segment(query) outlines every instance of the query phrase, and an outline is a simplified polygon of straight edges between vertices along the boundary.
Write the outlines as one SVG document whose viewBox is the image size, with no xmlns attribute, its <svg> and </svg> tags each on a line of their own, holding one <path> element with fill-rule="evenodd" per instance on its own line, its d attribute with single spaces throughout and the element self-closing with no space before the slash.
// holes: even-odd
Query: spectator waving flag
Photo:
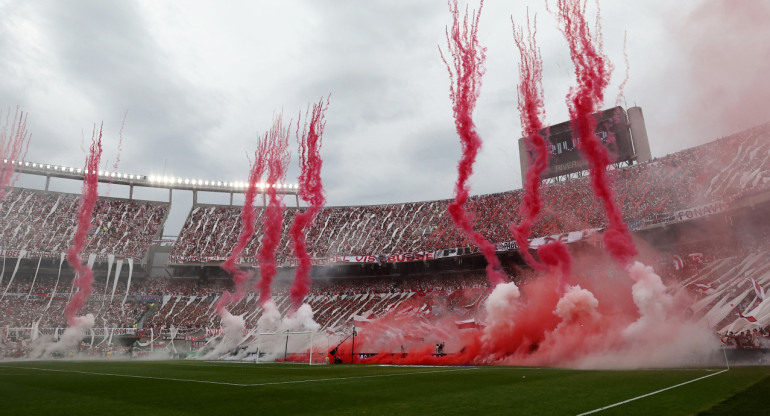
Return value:
<svg viewBox="0 0 770 416">
<path fill-rule="evenodd" d="M 751 316 L 746 316 L 739 312 L 739 316 L 747 321 L 752 323 L 756 323 L 757 321 L 757 319 L 755 317 Z"/>
</svg>

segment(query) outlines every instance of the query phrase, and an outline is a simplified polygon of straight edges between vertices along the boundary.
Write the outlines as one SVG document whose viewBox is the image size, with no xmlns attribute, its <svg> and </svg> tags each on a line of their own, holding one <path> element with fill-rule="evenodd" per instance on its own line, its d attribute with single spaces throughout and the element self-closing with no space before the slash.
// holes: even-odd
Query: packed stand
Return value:
<svg viewBox="0 0 770 416">
<path fill-rule="evenodd" d="M 652 220 L 670 216 L 675 211 L 717 201 L 729 201 L 739 196 L 765 189 L 770 181 L 770 123 L 716 141 L 656 159 L 650 162 L 611 170 L 609 176 L 627 222 Z M 455 227 L 446 212 L 449 200 L 369 206 L 328 207 L 322 210 L 308 233 L 308 250 L 312 257 L 391 255 L 396 254 L 425 252 L 472 245 L 466 236 Z M 606 220 L 603 208 L 593 195 L 588 176 L 560 182 L 543 185 L 543 211 L 540 219 L 533 228 L 533 237 L 544 236 L 606 226 Z M 174 261 L 183 263 L 204 257 L 210 260 L 225 259 L 230 253 L 241 229 L 240 207 L 211 205 L 196 205 L 187 219 L 172 253 Z M 467 208 L 474 216 L 474 228 L 494 243 L 513 241 L 510 225 L 522 221 L 517 210 L 522 200 L 522 190 L 470 197 Z M 283 262 L 292 257 L 288 229 L 298 209 L 288 208 L 285 212 L 278 262 Z M 262 208 L 258 208 L 257 230 L 245 253 L 251 253 L 246 260 L 251 262 L 259 246 Z"/>
<path fill-rule="evenodd" d="M 0 204 L 0 247 L 7 250 L 26 250 L 30 252 L 41 252 L 58 253 L 66 251 L 75 229 L 80 195 L 14 188 Z M 96 204 L 88 237 L 88 242 L 84 250 L 84 254 L 113 255 L 125 258 L 143 259 L 153 239 L 157 237 L 168 214 L 169 203 L 140 201 L 112 198 L 99 198 Z"/>
</svg>

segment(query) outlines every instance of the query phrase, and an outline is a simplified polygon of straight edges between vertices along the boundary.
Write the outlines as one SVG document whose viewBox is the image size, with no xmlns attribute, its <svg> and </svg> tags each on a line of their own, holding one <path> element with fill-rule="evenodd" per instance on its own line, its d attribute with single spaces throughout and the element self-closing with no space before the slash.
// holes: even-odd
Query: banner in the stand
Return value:
<svg viewBox="0 0 770 416">
<path fill-rule="evenodd" d="M 12 258 L 35 259 L 39 258 L 54 259 L 59 258 L 61 252 L 53 252 L 45 251 L 12 249 L 8 249 L 0 247 L 0 256 Z M 92 253 L 95 257 L 95 261 L 101 263 L 107 262 L 109 254 L 98 254 Z M 137 259 L 139 262 L 141 259 Z"/>
<path fill-rule="evenodd" d="M 153 303 L 159 303 L 163 301 L 163 296 L 159 295 L 151 295 L 139 294 L 135 296 L 135 300 L 138 302 Z"/>
<path fill-rule="evenodd" d="M 473 255 L 479 253 L 479 249 L 475 247 L 459 247 L 432 251 L 421 251 L 406 253 L 379 255 L 364 255 L 358 256 L 342 255 L 311 259 L 312 264 L 316 266 L 351 263 L 358 264 L 378 264 L 412 262 Z M 530 248 L 535 248 L 553 241 L 560 241 L 564 243 L 571 243 L 588 239 L 601 229 L 586 229 L 588 230 L 577 231 L 533 239 L 530 243 Z M 223 257 L 211 256 L 203 257 L 199 256 L 169 256 L 170 263 L 212 262 L 227 260 Z M 517 244 L 512 241 L 508 242 L 495 243 L 496 252 L 504 252 L 518 250 Z M 280 265 L 284 267 L 296 267 L 300 261 L 293 257 Z M 255 261 L 245 263 L 258 266 Z M 253 259 L 240 259 L 244 260 L 255 260 Z"/>
<path fill-rule="evenodd" d="M 703 217 L 725 211 L 729 205 L 723 201 L 716 201 L 711 203 L 702 205 L 695 207 L 676 211 L 673 216 L 675 221 L 680 222 Z"/>
<path fill-rule="evenodd" d="M 404 253 L 400 254 L 378 255 L 352 256 L 332 256 L 327 259 L 327 263 L 356 263 L 373 264 L 394 263 L 420 261 L 432 260 L 436 258 L 434 251 L 424 252 Z"/>
</svg>

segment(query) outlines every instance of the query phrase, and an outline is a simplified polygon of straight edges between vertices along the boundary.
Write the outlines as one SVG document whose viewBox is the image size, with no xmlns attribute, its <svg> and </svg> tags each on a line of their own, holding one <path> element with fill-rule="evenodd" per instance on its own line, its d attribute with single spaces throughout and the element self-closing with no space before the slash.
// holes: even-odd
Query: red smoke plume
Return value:
<svg viewBox="0 0 770 416">
<path fill-rule="evenodd" d="M 20 172 L 25 157 L 29 144 L 29 140 L 30 136 L 26 130 L 27 115 L 16 109 L 12 121 L 10 115 L 10 109 L 7 113 L 5 122 L 0 131 L 0 158 L 2 163 L 0 166 L 0 202 L 6 197 L 6 187 L 12 187 L 15 182 L 16 165 L 20 167 L 18 169 Z M 17 164 L 11 164 L 12 160 Z"/>
<path fill-rule="evenodd" d="M 597 122 L 590 114 L 598 111 L 604 100 L 604 92 L 609 82 L 612 67 L 604 53 L 597 16 L 596 35 L 592 35 L 585 17 L 582 2 L 578 0 L 558 0 L 557 5 L 557 17 L 561 25 L 561 29 L 568 43 L 578 83 L 576 87 L 572 87 L 567 101 L 572 122 L 572 129 L 579 138 L 578 146 L 588 161 L 592 184 L 596 197 L 601 200 L 607 214 L 609 224 L 604 234 L 604 242 L 609 253 L 622 265 L 629 266 L 637 251 L 628 228 L 623 219 L 623 214 L 615 202 L 611 182 L 606 169 L 610 162 L 609 152 L 594 134 Z"/>
<path fill-rule="evenodd" d="M 718 342 L 704 325 L 696 321 L 688 321 L 682 313 L 689 303 L 677 303 L 652 269 L 637 262 L 628 268 L 631 279 L 608 279 L 605 274 L 596 274 L 595 265 L 608 259 L 603 256 L 585 260 L 572 277 L 577 285 L 567 287 L 563 295 L 554 292 L 555 276 L 546 273 L 522 286 L 522 294 L 513 283 L 499 284 L 485 302 L 485 311 L 474 318 L 481 329 L 462 329 L 456 323 L 457 311 L 447 315 L 445 305 L 436 304 L 446 298 L 436 293 L 436 299 L 416 299 L 439 311 L 444 316 L 431 316 L 433 312 L 417 308 L 409 315 L 400 316 L 398 311 L 359 327 L 355 343 L 354 362 L 400 364 L 468 365 L 502 364 L 509 365 L 539 365 L 592 368 L 629 368 L 682 365 L 693 358 L 704 359 L 711 354 L 713 342 Z M 345 362 L 351 362 L 352 342 L 348 339 L 335 352 Z M 443 355 L 436 352 L 436 344 L 444 344 Z"/>
<path fill-rule="evenodd" d="M 309 276 L 312 264 L 306 245 L 306 232 L 317 215 L 325 204 L 324 190 L 321 179 L 321 172 L 322 162 L 320 151 L 325 123 L 324 118 L 325 112 L 328 107 L 328 96 L 325 105 L 322 99 L 314 105 L 308 122 L 308 111 L 303 129 L 300 135 L 298 121 L 296 134 L 299 146 L 299 163 L 301 171 L 299 178 L 299 197 L 308 203 L 308 209 L 296 215 L 290 230 L 290 234 L 294 252 L 299 261 L 294 281 L 290 289 L 290 293 L 293 310 L 298 309 L 309 290 L 312 282 Z"/>
<path fill-rule="evenodd" d="M 289 127 L 283 128 L 281 114 L 274 119 L 273 127 L 265 134 L 264 140 L 266 144 L 266 161 L 268 173 L 267 186 L 269 201 L 263 217 L 263 235 L 261 241 L 261 246 L 258 252 L 258 257 L 260 272 L 260 278 L 258 285 L 260 295 L 259 300 L 260 305 L 264 305 L 268 301 L 272 299 L 271 290 L 272 281 L 276 273 L 276 253 L 281 238 L 284 203 L 277 196 L 277 187 L 284 180 L 290 157 L 288 150 L 288 138 L 290 134 Z"/>
<path fill-rule="evenodd" d="M 506 278 L 495 252 L 495 246 L 473 229 L 473 217 L 464 209 L 469 195 L 469 186 L 467 182 L 473 171 L 473 165 L 482 143 L 481 139 L 476 130 L 472 116 L 480 91 L 482 76 L 484 72 L 485 48 L 480 46 L 477 37 L 478 23 L 483 4 L 482 0 L 476 14 L 469 17 L 467 10 L 461 26 L 457 1 L 455 0 L 449 3 L 453 21 L 451 29 L 447 29 L 447 44 L 452 56 L 452 65 L 448 63 L 442 52 L 441 56 L 448 69 L 450 80 L 450 97 L 453 103 L 453 111 L 457 133 L 460 137 L 462 149 L 462 157 L 458 164 L 458 177 L 455 187 L 455 198 L 448 208 L 451 217 L 456 226 L 462 230 L 482 252 L 487 261 L 487 277 L 493 285 L 505 282 Z"/>
<path fill-rule="evenodd" d="M 519 50 L 521 58 L 519 66 L 520 82 L 518 88 L 518 105 L 523 134 L 530 162 L 525 178 L 523 199 L 519 209 L 523 219 L 520 224 L 511 226 L 511 230 L 524 260 L 532 267 L 538 270 L 544 270 L 547 268 L 535 260 L 529 251 L 529 238 L 531 234 L 531 228 L 536 222 L 542 210 L 542 201 L 540 193 L 541 177 L 547 166 L 549 155 L 548 144 L 540 132 L 545 127 L 543 120 L 545 116 L 542 82 L 542 60 L 535 38 L 537 22 L 535 20 L 533 29 L 528 19 L 527 23 L 528 35 L 525 39 L 524 29 L 513 27 L 514 40 Z M 565 246 L 560 241 L 555 241 L 539 248 L 538 252 L 541 259 L 548 265 L 560 268 L 562 278 L 558 287 L 559 293 L 563 291 L 568 280 L 571 258 Z"/>
<path fill-rule="evenodd" d="M 248 178 L 248 186 L 245 194 L 245 198 L 241 213 L 241 223 L 242 227 L 235 247 L 230 255 L 221 266 L 226 271 L 232 275 L 235 285 L 235 294 L 231 295 L 229 291 L 225 291 L 216 304 L 217 313 L 221 316 L 224 309 L 231 301 L 238 302 L 246 295 L 245 285 L 252 276 L 252 272 L 244 272 L 236 263 L 251 240 L 255 231 L 256 214 L 253 203 L 257 193 L 258 182 L 264 173 L 266 166 L 266 141 L 260 141 L 255 152 L 255 158 L 250 170 Z"/>
<path fill-rule="evenodd" d="M 90 296 L 93 280 L 93 272 L 83 261 L 81 253 L 87 242 L 87 235 L 90 228 L 93 211 L 98 198 L 98 172 L 102 149 L 101 141 L 102 135 L 102 126 L 99 131 L 93 130 L 92 141 L 84 168 L 84 177 L 75 233 L 66 254 L 67 261 L 76 271 L 76 276 L 73 285 L 78 288 L 65 308 L 65 316 L 69 325 L 76 325 L 76 315 Z"/>
</svg>

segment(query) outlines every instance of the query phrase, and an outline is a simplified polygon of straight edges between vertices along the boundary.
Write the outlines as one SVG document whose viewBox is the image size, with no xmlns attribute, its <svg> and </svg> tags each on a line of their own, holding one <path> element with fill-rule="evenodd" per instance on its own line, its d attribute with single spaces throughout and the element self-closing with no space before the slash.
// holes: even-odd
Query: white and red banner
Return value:
<svg viewBox="0 0 770 416">
<path fill-rule="evenodd" d="M 751 316 L 746 316 L 739 312 L 739 316 L 749 322 L 753 323 L 757 323 L 757 319 L 755 317 Z"/>
<path fill-rule="evenodd" d="M 749 278 L 750 281 L 757 297 L 758 298 L 762 300 L 765 300 L 765 293 L 764 288 L 760 286 L 758 282 L 756 282 L 754 278 Z"/>
<path fill-rule="evenodd" d="M 715 288 L 710 284 L 702 284 L 698 283 L 694 285 L 699 289 L 705 294 L 711 294 L 716 292 Z"/>
</svg>

